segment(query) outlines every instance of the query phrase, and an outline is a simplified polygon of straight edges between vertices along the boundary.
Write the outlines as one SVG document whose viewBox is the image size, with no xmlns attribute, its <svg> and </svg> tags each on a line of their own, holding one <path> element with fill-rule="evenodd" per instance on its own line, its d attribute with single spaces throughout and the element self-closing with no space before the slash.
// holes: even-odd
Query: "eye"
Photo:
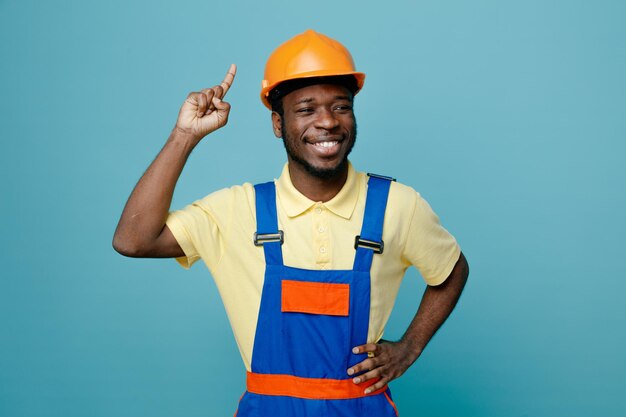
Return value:
<svg viewBox="0 0 626 417">
<path fill-rule="evenodd" d="M 345 105 L 337 105 L 335 108 L 336 111 L 343 112 L 347 112 L 352 111 L 352 106 L 347 104 L 343 104 Z"/>
<path fill-rule="evenodd" d="M 305 107 L 296 110 L 296 113 L 306 114 L 307 113 L 312 113 L 313 111 L 314 110 L 310 107 Z"/>
</svg>

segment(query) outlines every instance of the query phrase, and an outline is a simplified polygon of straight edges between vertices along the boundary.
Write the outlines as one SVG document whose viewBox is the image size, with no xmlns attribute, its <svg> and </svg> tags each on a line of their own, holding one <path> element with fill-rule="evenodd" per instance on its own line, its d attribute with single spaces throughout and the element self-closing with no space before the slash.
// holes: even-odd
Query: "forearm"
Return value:
<svg viewBox="0 0 626 417">
<path fill-rule="evenodd" d="M 440 286 L 428 286 L 424 293 L 419 307 L 417 312 L 400 342 L 408 346 L 408 351 L 411 356 L 411 363 L 417 359 L 436 332 L 446 320 L 453 310 L 461 294 L 467 280 L 469 273 L 469 268 L 466 260 L 462 252 L 451 274 Z"/>
<path fill-rule="evenodd" d="M 165 145 L 140 179 L 131 194 L 123 211 L 114 236 L 113 245 L 118 252 L 131 256 L 141 256 L 159 236 L 163 230 L 170 206 L 176 183 L 191 152 L 199 141 L 175 128 L 172 132 Z"/>
<path fill-rule="evenodd" d="M 230 104 L 222 100 L 233 82 L 237 67 L 232 63 L 226 75 L 219 85 L 196 92 L 189 93 L 179 112 L 176 125 L 164 147 L 143 175 L 132 192 L 120 218 L 113 240 L 113 247 L 120 253 L 127 256 L 142 257 L 176 257 L 184 255 L 174 236 L 165 225 L 175 186 L 189 155 L 198 143 L 207 135 L 226 125 L 230 109 Z"/>
</svg>

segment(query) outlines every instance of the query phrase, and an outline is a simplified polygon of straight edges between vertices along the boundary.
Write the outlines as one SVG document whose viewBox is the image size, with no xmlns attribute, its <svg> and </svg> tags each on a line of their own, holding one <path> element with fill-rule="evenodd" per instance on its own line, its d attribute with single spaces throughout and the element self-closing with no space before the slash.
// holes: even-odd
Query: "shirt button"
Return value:
<svg viewBox="0 0 626 417">
<path fill-rule="evenodd" d="M 324 253 L 326 252 L 326 248 L 324 247 L 320 247 L 319 251 L 321 252 L 319 253 Z"/>
<path fill-rule="evenodd" d="M 322 210 L 319 206 L 318 208 L 315 209 L 317 210 L 315 210 L 317 214 L 321 214 Z"/>
<path fill-rule="evenodd" d="M 320 233 L 323 233 L 325 231 L 324 227 L 320 226 L 318 229 L 319 234 Z"/>
</svg>

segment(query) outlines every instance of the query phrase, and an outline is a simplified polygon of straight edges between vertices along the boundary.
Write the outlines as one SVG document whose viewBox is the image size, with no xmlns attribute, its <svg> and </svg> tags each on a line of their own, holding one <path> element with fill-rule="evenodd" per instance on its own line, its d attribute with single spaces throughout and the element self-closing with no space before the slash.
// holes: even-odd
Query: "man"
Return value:
<svg viewBox="0 0 626 417">
<path fill-rule="evenodd" d="M 310 30 L 284 43 L 269 57 L 260 99 L 271 111 L 273 133 L 284 141 L 288 162 L 278 180 L 255 186 L 245 184 L 216 192 L 182 210 L 168 213 L 175 184 L 191 151 L 207 135 L 227 124 L 230 105 L 223 100 L 235 77 L 236 68 L 233 64 L 221 84 L 189 95 L 182 106 L 175 127 L 162 150 L 135 187 L 122 214 L 112 245 L 123 255 L 137 257 L 175 257 L 185 267 L 202 258 L 216 281 L 247 370 L 247 390 L 240 402 L 237 416 L 318 416 L 397 415 L 386 384 L 406 372 L 453 309 L 468 278 L 468 265 L 454 238 L 443 228 L 426 202 L 416 192 L 385 177 L 357 173 L 347 159 L 356 139 L 356 122 L 353 110 L 353 99 L 363 85 L 365 74 L 356 71 L 350 53 L 335 40 Z M 428 285 L 416 314 L 401 340 L 393 343 L 380 339 L 405 271 L 411 264 L 419 268 Z"/>
</svg>

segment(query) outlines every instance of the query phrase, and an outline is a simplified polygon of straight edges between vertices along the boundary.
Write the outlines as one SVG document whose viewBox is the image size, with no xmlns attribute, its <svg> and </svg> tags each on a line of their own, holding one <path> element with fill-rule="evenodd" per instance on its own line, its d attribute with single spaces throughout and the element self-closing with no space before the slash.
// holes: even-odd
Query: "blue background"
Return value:
<svg viewBox="0 0 626 417">
<path fill-rule="evenodd" d="M 171 260 L 137 260 L 124 258 L 111 250 L 111 237 L 129 192 L 167 138 L 186 93 L 218 83 L 232 61 L 240 68 L 229 98 L 233 108 L 228 126 L 205 140 L 192 155 L 175 191 L 174 209 L 221 187 L 277 177 L 285 158 L 281 143 L 272 136 L 268 112 L 257 99 L 266 58 L 278 44 L 310 27 L 339 40 L 349 48 L 368 80 L 355 102 L 360 134 L 352 159 L 357 168 L 394 176 L 422 192 L 460 243 L 471 264 L 471 278 L 457 309 L 417 363 L 392 386 L 402 416 L 626 416 L 623 294 L 626 289 L 624 260 L 626 153 L 626 3 L 621 1 L 388 1 L 371 5 L 355 1 L 105 1 L 0 1 L 0 174 L 0 257 L 0 416 L 231 416 L 244 389 L 244 370 L 214 284 L 201 263 L 186 273 Z M 398 338 L 413 314 L 425 285 L 413 269 L 407 276 L 385 336 Z"/>
</svg>

